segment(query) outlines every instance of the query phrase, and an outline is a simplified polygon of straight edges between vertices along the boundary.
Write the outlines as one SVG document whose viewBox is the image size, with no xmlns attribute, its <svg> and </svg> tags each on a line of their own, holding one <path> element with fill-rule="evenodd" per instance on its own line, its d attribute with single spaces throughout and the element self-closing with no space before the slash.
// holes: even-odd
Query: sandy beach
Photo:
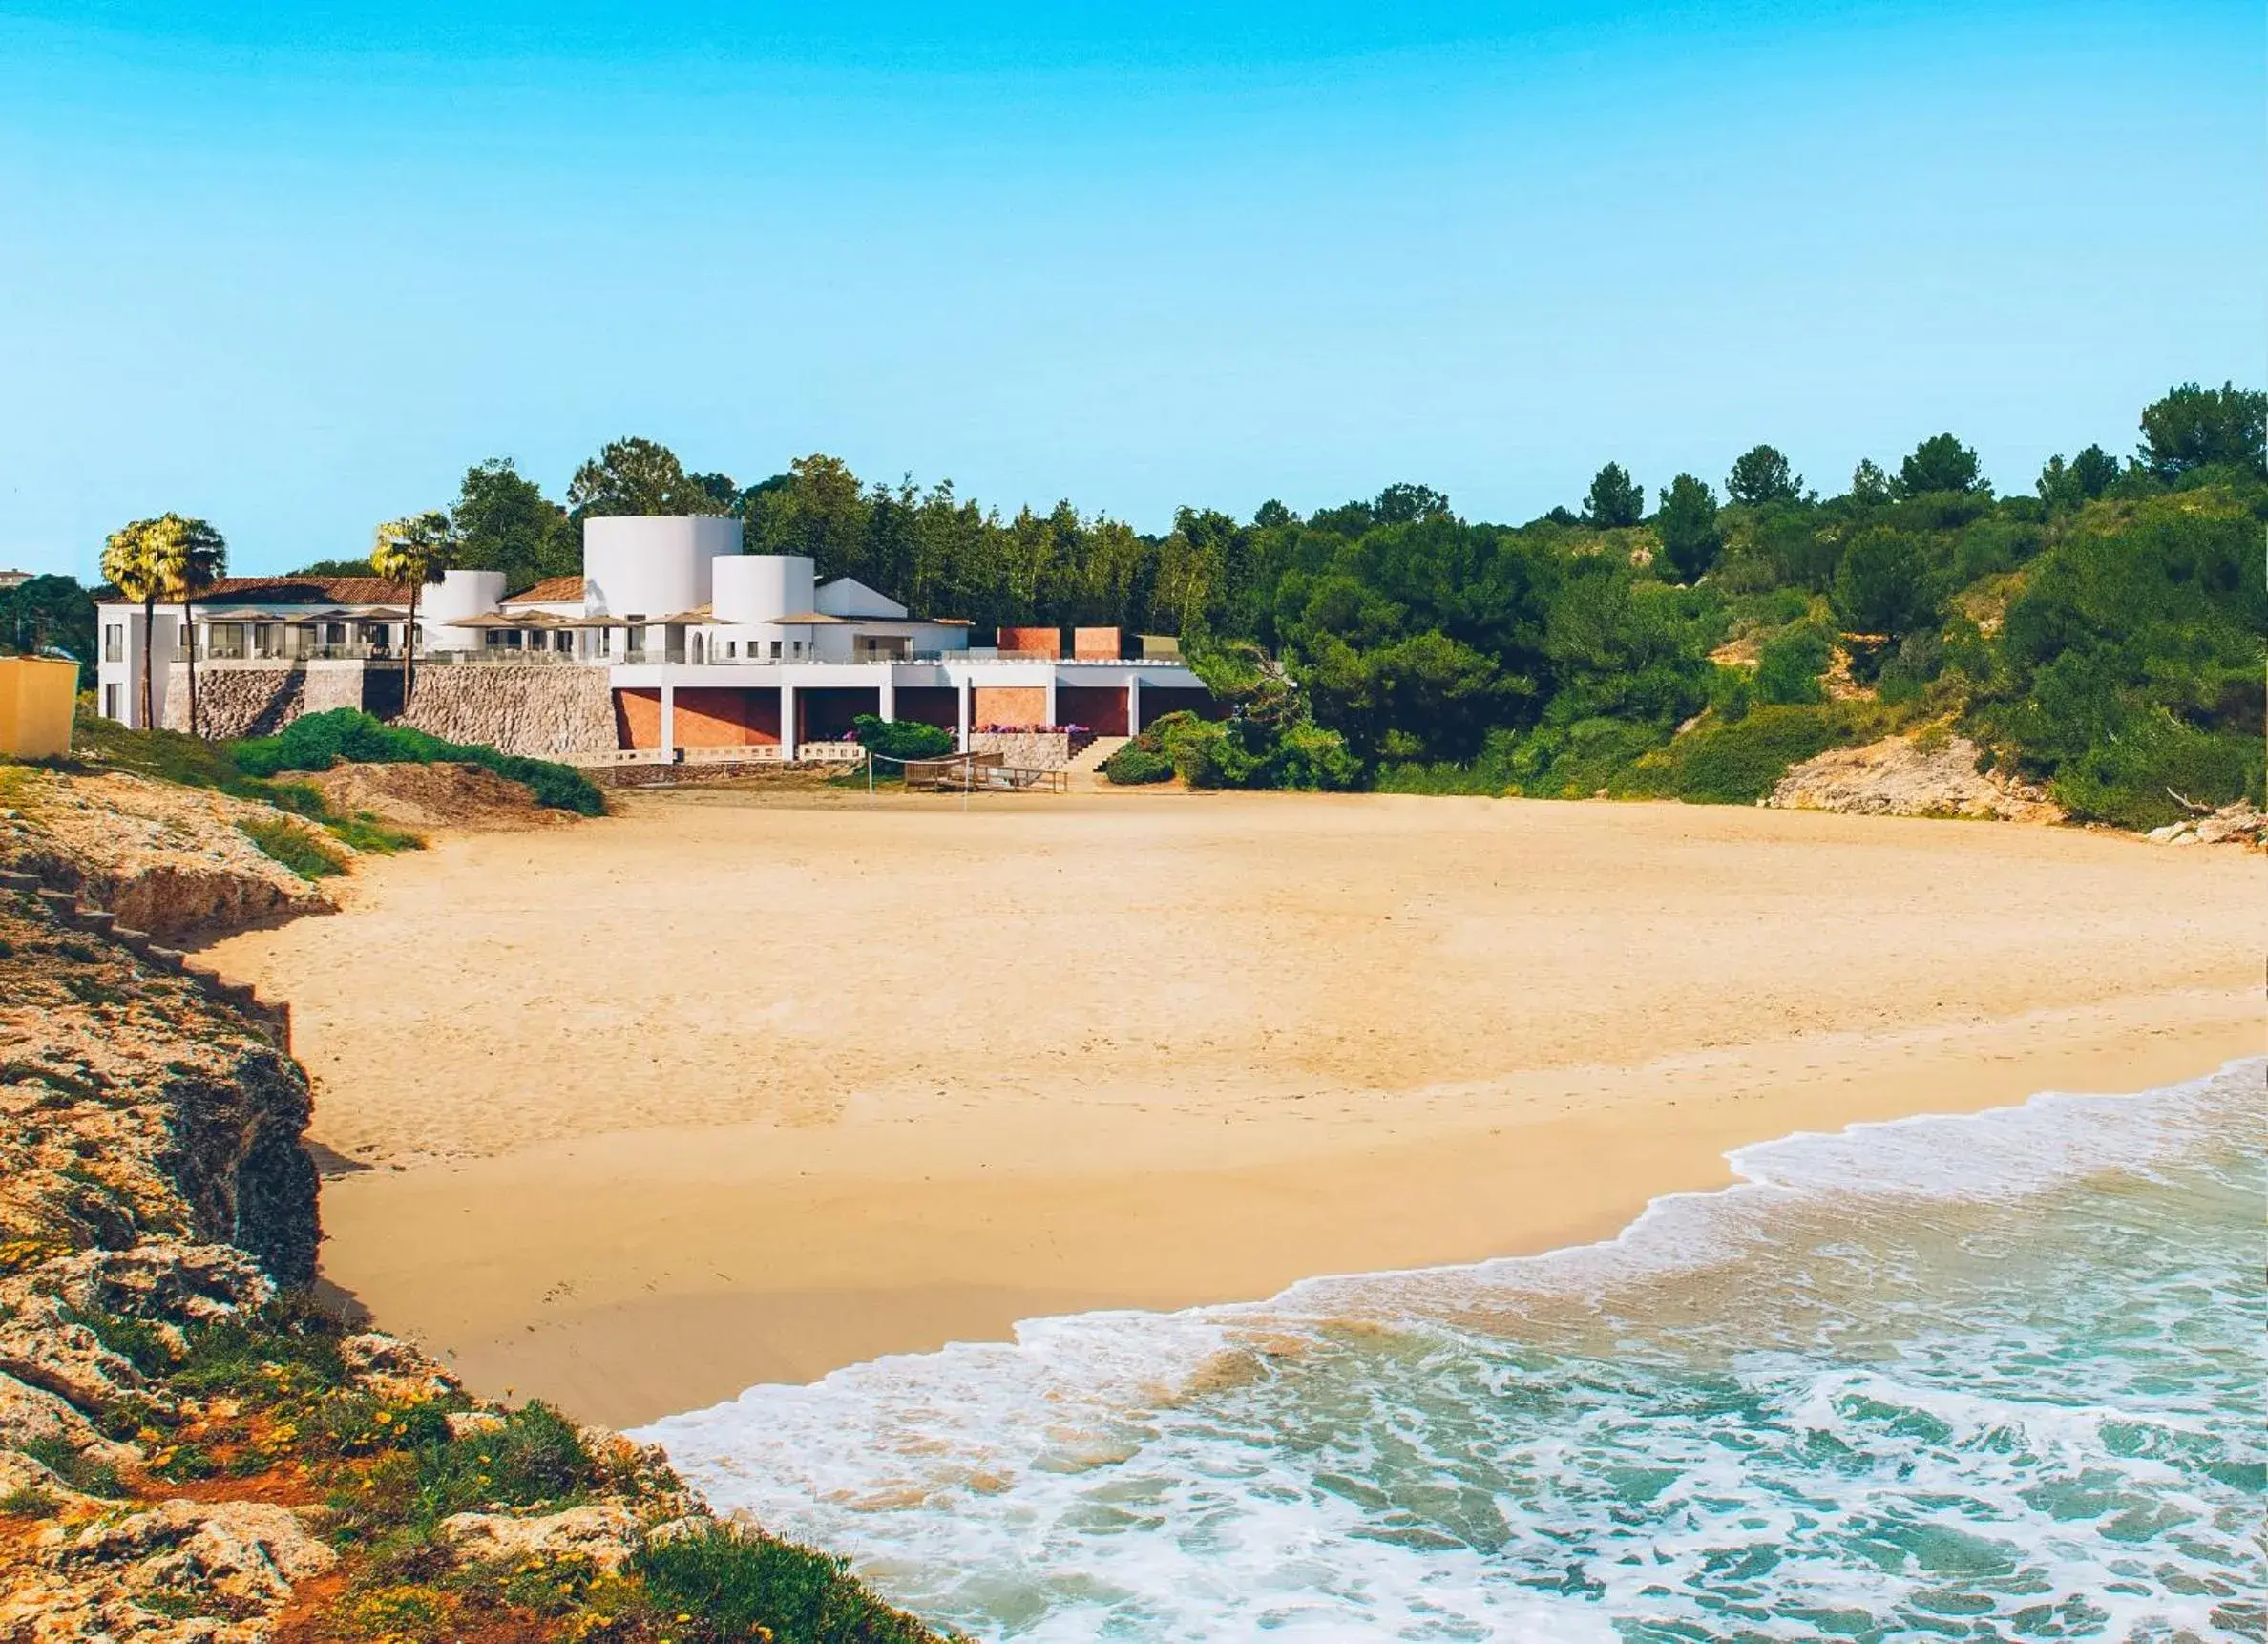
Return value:
<svg viewBox="0 0 2268 1644">
<path fill-rule="evenodd" d="M 1477 1259 L 1613 1234 L 1655 1194 L 1726 1182 L 1726 1149 L 1800 1129 L 2000 1105 L 2046 1088 L 2134 1091 L 2260 1051 L 2259 945 L 2268 862 L 2233 849 L 2170 849 L 2078 831 L 1726 809 L 1317 796 L 1137 794 L 879 803 L 710 790 L 628 797 L 618 818 L 560 830 L 437 837 L 434 850 L 365 867 L 350 913 L 233 937 L 208 951 L 220 968 L 295 1004 L 299 1052 L 318 1083 L 315 1140 L 361 1166 L 326 1186 L 326 1275 L 488 1390 L 548 1397 L 589 1418 L 625 1424 L 880 1355 L 997 1336 L 1038 1314 L 1260 1297 L 1301 1276 Z"/>
</svg>

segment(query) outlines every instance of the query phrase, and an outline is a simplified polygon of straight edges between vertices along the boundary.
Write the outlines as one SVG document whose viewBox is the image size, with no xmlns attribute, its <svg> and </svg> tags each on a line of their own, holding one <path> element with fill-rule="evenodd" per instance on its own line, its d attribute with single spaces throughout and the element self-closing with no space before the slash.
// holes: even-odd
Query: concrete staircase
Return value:
<svg viewBox="0 0 2268 1644">
<path fill-rule="evenodd" d="M 1093 791 L 1106 784 L 1099 773 L 1100 766 L 1132 739 L 1124 736 L 1098 736 L 1071 759 L 1066 769 L 1069 776 L 1069 788 L 1072 792 Z"/>
</svg>

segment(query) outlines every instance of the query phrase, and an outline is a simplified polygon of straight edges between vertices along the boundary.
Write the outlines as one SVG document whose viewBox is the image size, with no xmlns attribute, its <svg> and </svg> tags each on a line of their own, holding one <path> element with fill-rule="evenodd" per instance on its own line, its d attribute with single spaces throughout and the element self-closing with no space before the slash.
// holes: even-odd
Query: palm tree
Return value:
<svg viewBox="0 0 2268 1644">
<path fill-rule="evenodd" d="M 143 603 L 142 681 L 140 725 L 149 729 L 154 717 L 154 608 L 164 587 L 163 571 L 153 550 L 153 529 L 158 521 L 145 519 L 133 522 L 108 537 L 99 565 L 102 575 L 124 598 Z"/>
<path fill-rule="evenodd" d="M 180 601 L 187 665 L 188 719 L 191 734 L 201 736 L 193 611 L 195 598 L 212 587 L 225 572 L 226 549 L 224 538 L 206 521 L 169 513 L 152 524 L 153 556 L 162 575 L 166 596 Z"/>
<path fill-rule="evenodd" d="M 373 570 L 380 576 L 410 587 L 409 620 L 405 629 L 403 710 L 408 711 L 413 691 L 417 605 L 422 585 L 435 580 L 447 565 L 452 544 L 448 516 L 434 510 L 382 524 L 377 530 L 370 559 Z"/>
</svg>

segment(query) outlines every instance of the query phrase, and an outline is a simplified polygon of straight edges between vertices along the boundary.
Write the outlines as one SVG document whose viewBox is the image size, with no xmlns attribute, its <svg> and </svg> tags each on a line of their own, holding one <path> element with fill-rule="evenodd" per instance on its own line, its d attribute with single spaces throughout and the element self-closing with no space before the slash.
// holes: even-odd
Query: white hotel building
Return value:
<svg viewBox="0 0 2268 1644">
<path fill-rule="evenodd" d="M 1079 629 L 1066 656 L 1056 630 L 1001 628 L 998 646 L 972 648 L 966 621 L 911 616 L 906 607 L 849 578 L 817 585 L 809 558 L 744 555 L 739 519 L 704 516 L 617 516 L 584 523 L 584 574 L 553 579 L 507 599 L 501 572 L 453 570 L 422 591 L 415 619 L 416 683 L 406 723 L 517 752 L 591 761 L 799 758 L 808 745 L 837 742 L 859 713 L 927 722 L 954 731 L 964 749 L 990 735 L 1080 727 L 1100 736 L 1127 736 L 1166 710 L 1208 707 L 1211 698 L 1168 640 L 1124 643 L 1116 629 Z M 141 607 L 112 596 L 99 601 L 98 709 L 132 726 L 141 723 L 143 668 L 155 662 L 156 722 L 187 729 L 184 646 L 195 644 L 204 735 L 268 733 L 299 714 L 345 705 L 398 713 L 410 589 L 373 577 L 225 579 L 191 608 L 161 602 L 147 634 Z"/>
</svg>

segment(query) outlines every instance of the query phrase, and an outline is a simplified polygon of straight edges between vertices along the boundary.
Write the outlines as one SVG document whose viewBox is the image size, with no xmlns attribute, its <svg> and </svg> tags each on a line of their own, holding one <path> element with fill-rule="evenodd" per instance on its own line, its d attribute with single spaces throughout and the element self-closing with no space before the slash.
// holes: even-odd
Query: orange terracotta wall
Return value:
<svg viewBox="0 0 2268 1644">
<path fill-rule="evenodd" d="M 972 726 L 979 727 L 990 725 L 1023 727 L 1043 725 L 1047 719 L 1046 689 L 1042 686 L 978 686 L 972 687 Z"/>
<path fill-rule="evenodd" d="M 1078 627 L 1073 630 L 1074 660 L 1119 660 L 1121 656 L 1121 630 L 1115 626 L 1101 627 Z"/>
<path fill-rule="evenodd" d="M 619 689 L 613 692 L 618 747 L 626 749 L 652 749 L 660 747 L 660 694 L 658 689 Z"/>
<path fill-rule="evenodd" d="M 674 727 L 676 747 L 697 747 L 773 745 L 779 741 L 779 703 L 777 691 L 757 689 L 684 688 L 674 692 Z M 614 694 L 618 748 L 649 749 L 661 747 L 661 706 L 659 689 L 618 689 Z"/>
<path fill-rule="evenodd" d="M 679 688 L 674 695 L 674 732 L 678 747 L 776 745 L 779 740 L 779 696 L 777 690 L 709 688 Z"/>
<path fill-rule="evenodd" d="M 997 648 L 1002 653 L 1060 658 L 1060 631 L 1055 628 L 1001 626 L 998 630 Z"/>
</svg>

